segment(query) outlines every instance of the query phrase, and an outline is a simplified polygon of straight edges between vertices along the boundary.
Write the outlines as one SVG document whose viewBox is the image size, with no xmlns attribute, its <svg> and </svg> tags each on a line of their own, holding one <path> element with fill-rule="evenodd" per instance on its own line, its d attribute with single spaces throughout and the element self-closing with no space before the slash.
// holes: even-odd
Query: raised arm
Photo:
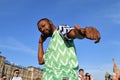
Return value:
<svg viewBox="0 0 120 80">
<path fill-rule="evenodd" d="M 92 40 L 95 40 L 95 43 L 98 43 L 100 40 L 100 34 L 98 30 L 96 28 L 92 27 L 80 28 L 76 23 L 74 26 L 74 29 L 70 31 L 67 35 L 68 37 L 73 38 L 82 38 L 80 39 L 85 38 Z"/>
<path fill-rule="evenodd" d="M 44 64 L 44 57 L 42 56 L 44 56 L 43 43 L 46 39 L 48 37 L 46 37 L 42 35 L 41 36 L 39 40 L 38 55 L 38 60 L 39 64 Z"/>
</svg>

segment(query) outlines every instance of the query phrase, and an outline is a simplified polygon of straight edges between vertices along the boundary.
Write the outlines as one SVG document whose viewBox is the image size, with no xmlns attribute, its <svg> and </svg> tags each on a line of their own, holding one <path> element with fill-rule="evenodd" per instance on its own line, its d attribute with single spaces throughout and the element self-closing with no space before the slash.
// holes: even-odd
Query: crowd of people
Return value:
<svg viewBox="0 0 120 80">
<path fill-rule="evenodd" d="M 79 73 L 78 80 L 94 80 L 94 79 L 90 73 L 85 73 L 84 75 L 84 69 L 79 69 Z"/>
<path fill-rule="evenodd" d="M 106 73 L 105 78 L 105 80 L 120 80 L 120 71 L 118 66 L 114 58 L 113 60 L 113 74 Z M 94 80 L 93 76 L 89 73 L 87 72 L 85 73 L 84 69 L 79 69 L 78 74 L 78 80 Z M 0 80 L 18 80 L 22 80 L 22 77 L 19 76 L 20 72 L 19 69 L 15 69 L 13 73 L 13 77 L 12 77 L 9 79 L 7 79 L 7 78 L 6 74 L 4 74 L 2 75 Z M 41 80 L 41 78 L 36 78 L 36 80 Z M 68 79 L 63 79 L 66 80 Z"/>
<path fill-rule="evenodd" d="M 18 70 L 20 69 L 15 69 L 13 73 L 13 76 L 9 79 L 6 78 L 8 77 L 4 74 L 2 75 L 0 80 L 23 80 L 22 77 L 19 76 L 20 71 Z M 88 73 L 85 73 L 84 75 L 84 69 L 79 69 L 78 73 L 79 75 L 78 76 L 78 80 L 94 80 L 92 76 Z M 37 78 L 34 80 L 41 80 L 41 78 Z M 66 80 L 65 78 L 64 80 Z"/>
<path fill-rule="evenodd" d="M 13 73 L 13 75 L 9 80 L 22 80 L 22 77 L 19 76 L 19 72 L 20 73 L 19 69 L 15 69 Z M 2 75 L 0 80 L 8 80 L 6 75 L 7 74 L 4 74 Z"/>
<path fill-rule="evenodd" d="M 25 80 L 21 78 L 23 77 L 19 76 L 20 72 L 19 69 L 15 69 L 13 72 L 13 76 L 9 78 L 7 78 L 6 74 L 2 74 L 1 78 L 0 79 L 1 80 Z M 33 79 L 36 80 L 41 80 L 41 78 L 35 78 L 37 79 Z"/>
</svg>

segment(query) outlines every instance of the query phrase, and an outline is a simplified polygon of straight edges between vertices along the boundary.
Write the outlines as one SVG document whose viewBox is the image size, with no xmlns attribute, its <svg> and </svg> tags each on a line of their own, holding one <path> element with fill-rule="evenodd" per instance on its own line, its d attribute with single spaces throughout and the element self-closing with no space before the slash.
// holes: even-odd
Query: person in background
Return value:
<svg viewBox="0 0 120 80">
<path fill-rule="evenodd" d="M 4 75 L 2 75 L 0 80 L 7 80 L 6 75 L 2 74 Z"/>
<path fill-rule="evenodd" d="M 84 73 L 84 69 L 79 69 L 79 73 L 78 80 L 84 80 L 85 78 Z"/>
<path fill-rule="evenodd" d="M 112 77 L 111 75 L 112 80 L 118 80 L 117 77 L 115 73 L 113 73 Z"/>
<path fill-rule="evenodd" d="M 22 79 L 19 75 L 20 72 L 19 69 L 15 69 L 13 75 L 12 79 L 10 80 L 22 80 Z"/>
<path fill-rule="evenodd" d="M 105 75 L 105 80 L 111 80 L 111 73 L 110 75 L 107 71 Z"/>
<path fill-rule="evenodd" d="M 78 80 L 78 74 L 77 76 L 78 66 L 78 62 L 76 54 L 75 46 L 73 40 L 79 38 L 77 39 L 81 39 L 86 38 L 91 40 L 95 40 L 95 43 L 98 43 L 100 40 L 100 35 L 99 31 L 95 28 L 91 27 L 90 26 L 85 28 L 81 28 L 76 24 L 75 23 L 74 28 L 69 27 L 71 26 L 65 25 L 59 25 L 58 28 L 54 25 L 52 21 L 46 18 L 42 18 L 44 19 L 40 19 L 37 24 L 38 28 L 38 29 L 41 33 L 39 40 L 38 55 L 38 60 L 39 64 L 44 64 L 44 66 L 42 80 Z M 47 50 L 45 52 L 44 49 L 43 44 L 48 37 L 51 37 L 51 39 Z"/>
<path fill-rule="evenodd" d="M 85 73 L 85 80 L 91 80 L 91 75 L 89 73 Z"/>
</svg>

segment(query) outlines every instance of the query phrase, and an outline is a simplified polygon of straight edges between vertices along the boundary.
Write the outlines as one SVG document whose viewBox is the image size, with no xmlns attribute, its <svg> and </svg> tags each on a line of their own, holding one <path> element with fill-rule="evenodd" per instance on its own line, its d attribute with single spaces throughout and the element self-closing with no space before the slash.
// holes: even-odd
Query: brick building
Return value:
<svg viewBox="0 0 120 80">
<path fill-rule="evenodd" d="M 7 80 L 10 80 L 8 79 L 12 78 L 13 74 L 13 72 L 15 69 L 19 69 L 20 71 L 19 77 L 20 76 L 21 76 L 23 80 L 35 80 L 37 78 L 41 78 L 42 76 L 42 70 L 40 68 L 32 67 L 34 66 L 25 67 L 19 66 L 9 62 L 10 61 L 7 61 L 5 57 L 0 55 L 0 77 L 2 74 L 6 74 L 7 78 Z"/>
</svg>

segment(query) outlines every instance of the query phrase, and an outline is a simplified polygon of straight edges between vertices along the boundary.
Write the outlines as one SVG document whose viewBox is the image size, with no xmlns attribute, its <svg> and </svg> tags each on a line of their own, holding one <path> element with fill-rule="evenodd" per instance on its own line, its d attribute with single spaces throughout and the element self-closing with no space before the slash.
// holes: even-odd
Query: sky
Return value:
<svg viewBox="0 0 120 80">
<path fill-rule="evenodd" d="M 26 67 L 29 66 L 33 66 L 38 67 L 42 69 L 44 66 L 38 64 L 37 54 L 38 50 L 38 43 L 40 35 L 40 32 L 38 31 L 37 24 L 38 20 L 42 18 L 48 18 L 53 21 L 54 25 L 67 24 L 73 28 L 74 24 L 78 24 L 81 28 L 85 28 L 87 26 L 92 26 L 98 29 L 101 35 L 101 39 L 99 43 L 94 45 L 94 41 L 86 39 L 78 40 L 80 39 L 75 39 L 74 41 L 76 49 L 78 61 L 79 63 L 79 68 L 83 68 L 85 71 L 85 73 L 88 72 L 96 79 L 94 80 L 104 80 L 105 73 L 108 72 L 112 74 L 113 66 L 112 58 L 116 58 L 115 59 L 119 67 L 120 65 L 120 36 L 119 38 L 120 30 L 120 0 L 0 0 L 0 47 L 1 55 L 6 57 L 6 60 L 10 61 L 12 63 Z M 46 50 L 48 46 L 50 38 L 48 38 L 44 44 L 44 49 Z"/>
</svg>

